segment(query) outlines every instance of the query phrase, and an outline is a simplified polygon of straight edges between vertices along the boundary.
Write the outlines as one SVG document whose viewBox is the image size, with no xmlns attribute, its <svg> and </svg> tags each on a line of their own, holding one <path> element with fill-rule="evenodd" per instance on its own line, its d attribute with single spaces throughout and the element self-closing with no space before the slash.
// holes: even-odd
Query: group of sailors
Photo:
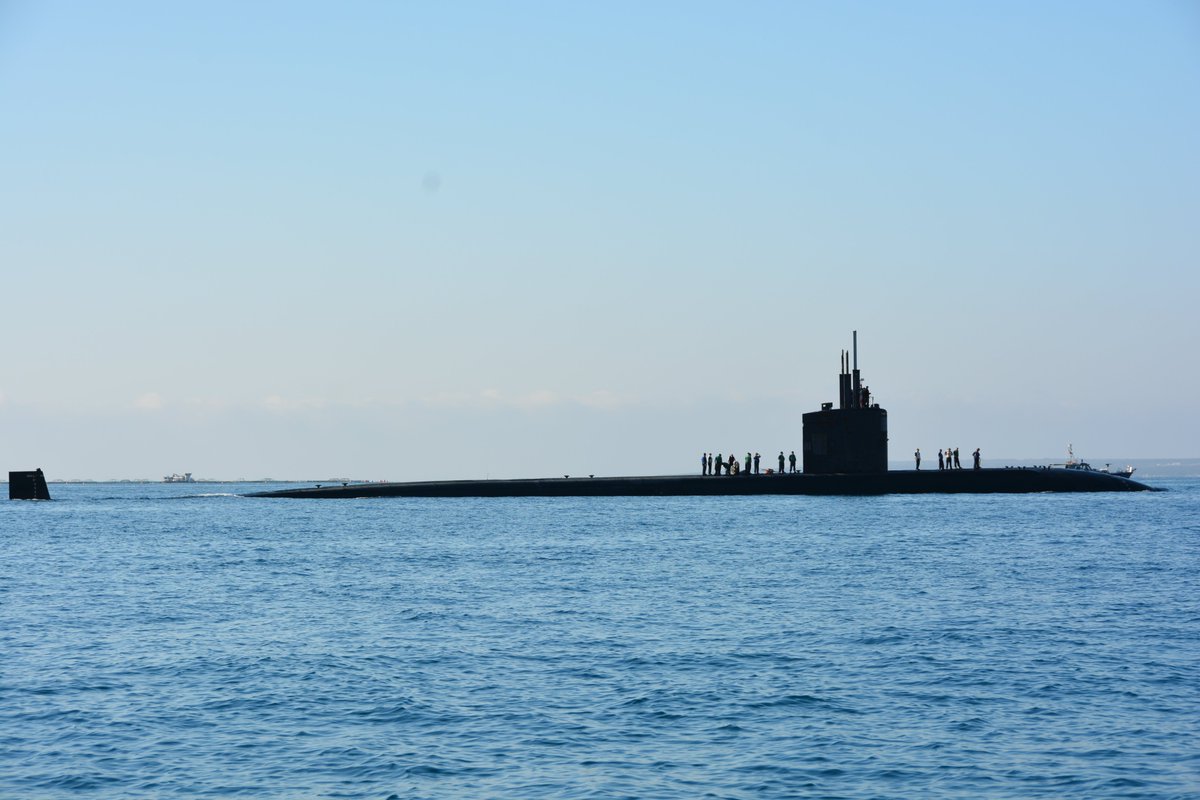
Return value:
<svg viewBox="0 0 1200 800">
<path fill-rule="evenodd" d="M 744 461 L 744 469 L 736 457 L 730 455 L 727 460 L 719 452 L 714 459 L 713 453 L 701 453 L 702 476 L 719 475 L 760 475 L 761 454 L 747 452 Z M 784 474 L 786 461 L 788 474 L 793 474 L 797 472 L 797 457 L 793 449 L 786 458 L 782 450 L 778 456 L 778 474 Z M 767 467 L 766 473 L 771 475 L 774 471 Z"/>
<path fill-rule="evenodd" d="M 702 453 L 701 458 L 702 475 L 760 475 L 760 454 L 747 452 L 742 466 L 737 458 L 731 455 L 726 460 L 720 452 L 714 457 L 712 453 Z M 953 470 L 962 469 L 958 447 L 948 447 L 938 451 L 938 470 Z M 797 458 L 793 449 L 787 457 L 780 451 L 778 457 L 778 474 L 784 474 L 786 461 L 788 474 L 796 474 Z M 981 450 L 977 447 L 973 453 L 973 469 L 977 470 L 981 468 Z M 917 470 L 921 469 L 921 453 L 919 448 L 913 453 Z M 767 468 L 766 473 L 771 474 L 776 471 Z"/>
<path fill-rule="evenodd" d="M 951 448 L 947 447 L 944 451 L 939 449 L 938 454 L 938 470 L 962 469 L 960 459 L 958 447 Z M 976 448 L 972 455 L 974 462 L 973 469 L 978 470 L 980 469 L 981 456 L 980 449 Z M 918 447 L 914 454 L 916 469 L 920 471 L 921 459 L 921 454 Z"/>
</svg>

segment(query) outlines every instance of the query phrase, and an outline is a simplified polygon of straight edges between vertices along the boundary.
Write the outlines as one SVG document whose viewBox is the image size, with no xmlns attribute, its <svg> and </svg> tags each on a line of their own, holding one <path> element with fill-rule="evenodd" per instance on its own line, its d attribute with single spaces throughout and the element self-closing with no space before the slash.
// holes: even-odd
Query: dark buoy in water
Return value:
<svg viewBox="0 0 1200 800">
<path fill-rule="evenodd" d="M 9 471 L 9 500 L 51 500 L 45 478 L 42 469 L 38 468 L 34 471 Z"/>
</svg>

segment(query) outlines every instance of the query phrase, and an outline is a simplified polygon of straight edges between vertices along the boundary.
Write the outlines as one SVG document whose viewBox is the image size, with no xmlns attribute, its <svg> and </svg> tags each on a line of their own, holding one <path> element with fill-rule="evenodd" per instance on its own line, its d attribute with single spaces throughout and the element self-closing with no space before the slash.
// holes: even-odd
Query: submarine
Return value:
<svg viewBox="0 0 1200 800">
<path fill-rule="evenodd" d="M 888 470 L 888 412 L 873 401 L 858 368 L 857 331 L 853 332 L 853 353 L 842 350 L 836 409 L 833 402 L 822 403 L 820 410 L 802 414 L 802 472 L 794 473 L 690 475 L 463 480 L 411 482 L 347 483 L 249 493 L 249 498 L 498 497 L 708 496 L 777 495 L 839 495 L 856 496 L 894 494 L 1097 492 L 1154 491 L 1152 487 L 1120 474 L 1062 467 L 1024 467 Z"/>
</svg>

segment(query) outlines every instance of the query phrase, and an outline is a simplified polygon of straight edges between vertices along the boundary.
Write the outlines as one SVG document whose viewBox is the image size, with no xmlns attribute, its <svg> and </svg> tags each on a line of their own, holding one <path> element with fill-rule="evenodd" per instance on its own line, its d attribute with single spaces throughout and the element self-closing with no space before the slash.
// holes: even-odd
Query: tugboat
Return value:
<svg viewBox="0 0 1200 800">
<path fill-rule="evenodd" d="M 176 473 L 170 475 L 164 476 L 163 481 L 165 483 L 192 483 L 196 482 L 191 473 L 187 472 L 182 474 Z"/>
<path fill-rule="evenodd" d="M 1096 472 L 1108 474 L 1124 478 L 1131 478 L 1135 468 L 1130 465 L 1128 465 L 1122 469 L 1112 470 L 1110 464 L 1105 464 L 1105 469 L 1101 470 L 1096 469 L 1086 462 L 1076 459 L 1073 453 L 1073 445 L 1068 443 L 1068 457 L 1065 464 L 1057 465 L 1051 464 L 1052 467 L 1056 466 L 1071 470 L 1078 470 Z"/>
</svg>

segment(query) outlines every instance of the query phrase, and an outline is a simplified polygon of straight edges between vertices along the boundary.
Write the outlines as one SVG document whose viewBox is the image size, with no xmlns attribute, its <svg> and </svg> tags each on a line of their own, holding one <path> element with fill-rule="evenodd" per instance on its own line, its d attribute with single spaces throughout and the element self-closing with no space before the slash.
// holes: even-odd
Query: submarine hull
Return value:
<svg viewBox="0 0 1200 800">
<path fill-rule="evenodd" d="M 848 474 L 773 474 L 769 475 L 608 477 L 440 481 L 393 483 L 369 483 L 299 488 L 253 493 L 248 497 L 329 499 L 379 497 L 521 497 L 839 495 L 854 496 L 896 494 L 1086 492 L 1120 492 L 1153 490 L 1145 484 L 1109 473 L 1050 468 L 991 468 L 974 470 L 918 471 L 914 470 Z"/>
<path fill-rule="evenodd" d="M 40 468 L 33 471 L 9 471 L 9 500 L 51 500 L 44 474 Z"/>
</svg>

